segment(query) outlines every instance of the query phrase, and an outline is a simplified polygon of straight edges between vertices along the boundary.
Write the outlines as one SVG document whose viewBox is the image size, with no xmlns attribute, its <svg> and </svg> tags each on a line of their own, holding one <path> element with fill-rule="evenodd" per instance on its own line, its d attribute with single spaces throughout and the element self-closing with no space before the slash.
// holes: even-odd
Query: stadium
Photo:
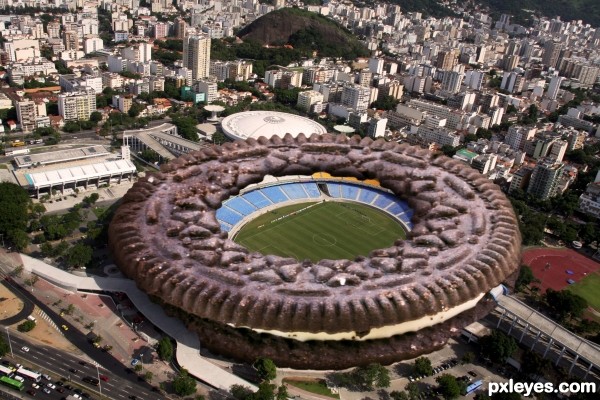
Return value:
<svg viewBox="0 0 600 400">
<path fill-rule="evenodd" d="M 282 112 L 262 111 L 247 111 L 233 114 L 224 118 L 221 123 L 221 128 L 226 136 L 233 140 L 245 140 L 249 138 L 256 139 L 260 137 L 271 138 L 275 136 L 282 137 L 287 133 L 295 137 L 302 133 L 307 136 L 314 134 L 320 135 L 326 133 L 325 127 L 318 123 L 310 119 L 297 115 Z"/>
<path fill-rule="evenodd" d="M 433 351 L 471 322 L 484 316 L 495 304 L 489 293 L 505 281 L 510 287 L 519 268 L 520 236 L 512 208 L 497 186 L 463 163 L 411 146 L 354 136 L 286 134 L 229 143 L 187 154 L 164 166 L 161 172 L 139 180 L 124 198 L 109 228 L 109 245 L 120 268 L 150 295 L 160 299 L 170 312 L 187 321 L 189 327 L 199 333 L 203 348 L 248 363 L 261 356 L 272 358 L 278 366 L 318 369 L 338 369 L 375 362 L 386 364 Z"/>
</svg>

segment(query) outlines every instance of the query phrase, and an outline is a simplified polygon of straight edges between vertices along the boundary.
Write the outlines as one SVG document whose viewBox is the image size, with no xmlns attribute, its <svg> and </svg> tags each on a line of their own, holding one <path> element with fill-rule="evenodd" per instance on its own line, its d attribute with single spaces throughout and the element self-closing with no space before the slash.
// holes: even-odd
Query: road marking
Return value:
<svg viewBox="0 0 600 400">
<path fill-rule="evenodd" d="M 38 357 L 32 354 L 32 358 L 36 359 L 40 359 Z"/>
</svg>

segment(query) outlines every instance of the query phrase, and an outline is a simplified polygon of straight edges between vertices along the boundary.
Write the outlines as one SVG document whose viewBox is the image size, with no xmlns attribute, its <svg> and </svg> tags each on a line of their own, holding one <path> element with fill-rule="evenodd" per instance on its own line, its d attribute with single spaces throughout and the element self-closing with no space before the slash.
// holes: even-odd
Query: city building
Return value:
<svg viewBox="0 0 600 400">
<path fill-rule="evenodd" d="M 564 164 L 556 162 L 555 160 L 549 159 L 543 159 L 538 162 L 533 171 L 531 177 L 527 190 L 528 193 L 541 200 L 546 200 L 553 197 L 557 194 L 558 184 L 564 168 Z"/>
<path fill-rule="evenodd" d="M 586 191 L 580 196 L 579 201 L 579 210 L 584 213 L 596 218 L 600 218 L 600 182 L 592 182 L 586 187 Z"/>
<path fill-rule="evenodd" d="M 37 109 L 35 103 L 30 100 L 24 100 L 15 102 L 17 117 L 20 124 L 22 130 L 26 132 L 30 132 L 36 128 Z"/>
<path fill-rule="evenodd" d="M 66 121 L 89 120 L 90 114 L 96 110 L 96 94 L 93 88 L 83 87 L 76 91 L 58 94 L 58 103 L 59 115 Z"/>
<path fill-rule="evenodd" d="M 209 36 L 205 35 L 193 35 L 186 37 L 183 41 L 183 66 L 192 70 L 192 76 L 194 80 L 206 78 L 209 76 L 210 66 L 210 56 L 211 40 Z"/>
<path fill-rule="evenodd" d="M 308 112 L 312 112 L 312 106 L 317 103 L 322 103 L 324 98 L 323 94 L 317 91 L 311 90 L 306 91 L 298 93 L 297 107 L 302 109 Z"/>
</svg>

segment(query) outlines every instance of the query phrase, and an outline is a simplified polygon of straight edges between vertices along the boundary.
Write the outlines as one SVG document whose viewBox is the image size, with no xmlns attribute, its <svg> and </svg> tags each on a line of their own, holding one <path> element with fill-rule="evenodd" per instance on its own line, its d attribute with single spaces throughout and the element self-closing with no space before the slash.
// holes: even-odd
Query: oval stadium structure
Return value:
<svg viewBox="0 0 600 400">
<path fill-rule="evenodd" d="M 163 166 L 162 171 L 140 179 L 125 196 L 109 227 L 109 245 L 120 268 L 150 295 L 160 299 L 172 313 L 181 317 L 199 334 L 204 348 L 243 361 L 252 362 L 258 357 L 271 357 L 278 366 L 318 369 L 338 369 L 378 362 L 384 364 L 417 356 L 443 346 L 450 336 L 459 334 L 464 326 L 482 317 L 496 305 L 489 292 L 503 282 L 514 283 L 520 260 L 520 234 L 512 207 L 498 187 L 464 163 L 404 144 L 331 134 L 309 136 L 292 134 L 227 143 L 187 154 Z M 235 231 L 260 215 L 300 201 L 315 203 L 351 204 L 377 209 L 398 222 L 407 230 L 406 238 L 351 258 L 300 259 L 251 250 L 235 241 Z M 281 181 L 264 181 L 268 177 L 287 177 Z M 364 183 L 376 179 L 380 188 Z M 355 229 L 346 224 L 341 229 Z M 354 182 L 337 178 L 353 178 Z"/>
<path fill-rule="evenodd" d="M 283 137 L 286 133 L 295 137 L 302 133 L 306 136 L 314 134 L 326 134 L 326 129 L 321 124 L 305 117 L 288 113 L 267 111 L 247 111 L 233 114 L 224 118 L 221 123 L 221 127 L 225 135 L 231 139 L 236 140 L 240 139 L 243 140 L 251 138 L 256 139 L 260 137 L 264 137 L 268 139 L 274 136 Z"/>
</svg>

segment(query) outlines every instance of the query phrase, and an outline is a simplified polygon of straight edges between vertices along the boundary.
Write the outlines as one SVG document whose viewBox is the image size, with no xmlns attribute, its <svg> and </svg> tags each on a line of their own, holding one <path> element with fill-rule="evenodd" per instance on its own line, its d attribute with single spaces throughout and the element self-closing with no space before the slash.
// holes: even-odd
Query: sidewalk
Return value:
<svg viewBox="0 0 600 400">
<path fill-rule="evenodd" d="M 75 292 L 79 290 L 110 291 L 124 292 L 140 312 L 155 326 L 177 341 L 176 351 L 175 355 L 178 363 L 192 375 L 214 387 L 228 391 L 232 385 L 240 385 L 255 389 L 255 386 L 231 373 L 224 370 L 202 357 L 199 352 L 200 344 L 198 337 L 195 333 L 188 331 L 184 324 L 178 319 L 167 316 L 159 305 L 151 302 L 147 295 L 139 290 L 132 280 L 120 278 L 88 277 L 76 276 L 47 264 L 34 258 L 21 254 L 22 264 L 26 272 L 33 273 L 58 286 L 67 290 Z"/>
</svg>

